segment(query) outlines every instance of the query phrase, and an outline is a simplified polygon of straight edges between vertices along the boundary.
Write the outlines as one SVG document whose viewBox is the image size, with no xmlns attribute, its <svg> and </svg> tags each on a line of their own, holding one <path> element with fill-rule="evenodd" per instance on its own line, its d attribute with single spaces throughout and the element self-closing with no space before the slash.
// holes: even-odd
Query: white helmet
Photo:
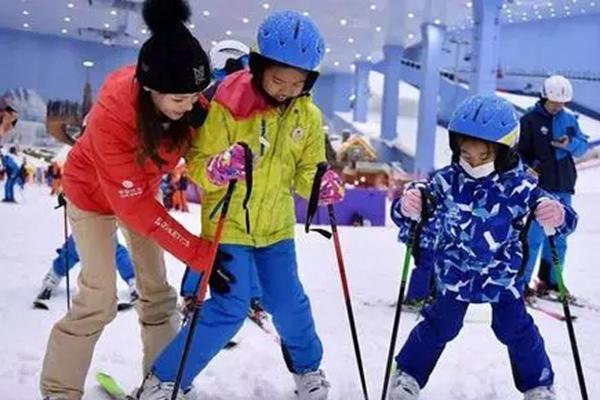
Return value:
<svg viewBox="0 0 600 400">
<path fill-rule="evenodd" d="M 217 70 L 225 68 L 226 64 L 229 59 L 237 59 L 245 55 L 248 55 L 250 51 L 249 47 L 239 41 L 233 40 L 224 40 L 217 43 L 210 51 L 210 56 L 213 69 Z"/>
<path fill-rule="evenodd" d="M 541 96 L 544 98 L 554 102 L 561 103 L 567 103 L 571 101 L 573 96 L 573 89 L 571 84 L 568 79 L 560 75 L 553 75 L 546 79 L 543 85 Z"/>
</svg>

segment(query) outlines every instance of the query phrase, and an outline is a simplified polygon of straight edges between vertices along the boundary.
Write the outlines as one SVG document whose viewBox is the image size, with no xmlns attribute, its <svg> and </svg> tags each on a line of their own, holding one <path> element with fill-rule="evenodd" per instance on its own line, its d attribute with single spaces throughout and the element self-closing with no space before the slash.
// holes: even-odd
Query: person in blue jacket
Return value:
<svg viewBox="0 0 600 400">
<path fill-rule="evenodd" d="M 17 161 L 16 157 L 17 151 L 15 147 L 11 147 L 8 153 L 2 155 L 2 159 L 3 169 L 6 175 L 6 181 L 4 187 L 4 195 L 3 202 L 15 203 L 16 201 L 14 197 L 14 187 L 17 183 L 20 173 L 20 168 Z"/>
<path fill-rule="evenodd" d="M 557 400 L 553 389 L 554 373 L 540 333 L 526 308 L 522 295 L 523 280 L 519 273 L 523 260 L 522 232 L 531 213 L 546 230 L 565 235 L 576 227 L 577 217 L 573 210 L 539 187 L 536 178 L 527 174 L 514 148 L 518 141 L 519 125 L 513 105 L 496 96 L 473 96 L 462 102 L 454 112 L 449 125 L 452 160 L 450 165 L 433 173 L 427 182 L 411 184 L 400 199 L 393 204 L 392 212 L 399 227 L 401 238 L 406 241 L 414 221 L 420 219 L 424 199 L 434 207 L 431 216 L 423 222 L 423 231 L 437 226 L 434 259 L 438 291 L 435 302 L 423 310 L 423 319 L 412 331 L 396 358 L 397 370 L 391 379 L 390 400 L 416 400 L 429 378 L 446 345 L 459 334 L 469 303 L 490 303 L 492 310 L 492 329 L 499 341 L 507 347 L 515 384 L 526 400 Z"/>
<path fill-rule="evenodd" d="M 53 292 L 71 268 L 72 269 L 79 261 L 79 255 L 77 251 L 75 241 L 73 236 L 69 235 L 66 242 L 60 248 L 56 249 L 57 255 L 53 261 L 52 266 L 45 276 L 42 283 L 42 287 L 37 297 L 38 300 L 49 300 Z M 117 242 L 116 253 L 115 253 L 117 269 L 120 277 L 127 283 L 129 289 L 130 301 L 133 304 L 138 298 L 134 273 L 134 267 L 129 252 L 126 247 Z"/>
<path fill-rule="evenodd" d="M 564 109 L 565 104 L 572 100 L 573 90 L 569 80 L 559 75 L 554 75 L 545 80 L 541 94 L 541 100 L 521 118 L 521 132 L 518 149 L 523 160 L 529 167 L 531 172 L 539 177 L 539 187 L 547 191 L 567 204 L 571 206 L 571 198 L 574 193 L 577 176 L 574 158 L 582 156 L 588 149 L 588 137 L 582 133 L 575 116 Z M 558 292 L 558 283 L 553 267 L 550 246 L 539 223 L 532 222 L 528 237 L 528 257 L 523 273 L 527 284 L 531 281 L 535 263 L 543 243 L 538 282 L 539 294 L 545 294 L 547 290 Z M 558 235 L 556 241 L 560 261 L 563 268 L 567 247 L 566 235 Z M 526 293 L 530 297 L 535 292 L 527 286 Z"/>
</svg>

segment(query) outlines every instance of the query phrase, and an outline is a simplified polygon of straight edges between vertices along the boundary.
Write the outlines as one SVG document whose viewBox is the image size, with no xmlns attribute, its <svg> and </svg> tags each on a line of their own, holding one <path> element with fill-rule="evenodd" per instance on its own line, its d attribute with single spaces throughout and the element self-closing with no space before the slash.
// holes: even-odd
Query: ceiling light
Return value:
<svg viewBox="0 0 600 400">
<path fill-rule="evenodd" d="M 507 9 L 508 7 L 508 5 L 507 4 L 503 4 L 502 7 L 503 9 Z"/>
<path fill-rule="evenodd" d="M 363 56 L 359 53 L 356 53 L 355 56 L 356 59 L 359 59 Z"/>
<path fill-rule="evenodd" d="M 581 13 L 586 13 L 586 10 L 585 9 L 581 9 Z"/>
<path fill-rule="evenodd" d="M 24 15 L 29 15 L 30 14 L 29 11 L 25 10 L 21 13 Z"/>
<path fill-rule="evenodd" d="M 214 39 L 211 43 L 212 46 L 216 46 L 217 45 L 217 41 L 214 41 Z"/>
<path fill-rule="evenodd" d="M 326 53 L 330 53 L 331 52 L 331 48 L 327 47 L 326 49 Z"/>
<path fill-rule="evenodd" d="M 551 17 L 554 18 L 555 16 L 555 14 L 553 13 L 551 13 Z"/>
<path fill-rule="evenodd" d="M 66 22 L 70 22 L 71 20 L 71 18 L 67 16 L 68 17 L 64 17 L 64 21 Z"/>
<path fill-rule="evenodd" d="M 410 12 L 409 11 L 408 15 L 407 15 L 409 19 L 413 19 L 415 17 L 414 13 Z"/>
<path fill-rule="evenodd" d="M 191 29 L 195 29 L 195 24 L 189 24 L 189 28 Z"/>
<path fill-rule="evenodd" d="M 106 23 L 105 22 L 104 27 L 105 29 L 109 29 L 110 28 L 110 24 Z"/>
<path fill-rule="evenodd" d="M 210 16 L 210 11 L 206 10 L 204 10 L 203 13 L 203 15 L 207 17 Z"/>
<path fill-rule="evenodd" d="M 565 5 L 564 8 L 565 10 L 569 10 L 569 6 L 567 5 Z"/>
<path fill-rule="evenodd" d="M 113 44 L 113 40 L 111 38 L 105 37 L 102 41 L 103 44 L 107 46 L 109 46 Z"/>
<path fill-rule="evenodd" d="M 441 24 L 441 20 L 439 19 L 435 19 L 434 22 L 434 24 L 439 25 Z"/>
<path fill-rule="evenodd" d="M 552 8 L 551 7 L 550 12 L 554 13 L 556 11 L 554 10 L 556 9 Z"/>
<path fill-rule="evenodd" d="M 553 3 L 551 2 L 549 2 L 547 3 L 548 7 L 552 7 L 553 5 Z"/>
<path fill-rule="evenodd" d="M 510 13 L 511 15 L 512 11 L 511 9 L 507 9 L 506 11 L 509 15 Z"/>
<path fill-rule="evenodd" d="M 146 34 L 148 33 L 148 30 L 144 28 L 142 28 L 140 32 L 145 35 Z"/>
<path fill-rule="evenodd" d="M 243 17 L 242 22 L 246 24 L 249 23 L 249 19 L 248 18 L 244 18 Z"/>
<path fill-rule="evenodd" d="M 110 11 L 110 14 L 114 16 L 118 15 L 117 14 L 117 11 L 113 9 L 113 10 Z"/>
<path fill-rule="evenodd" d="M 375 30 L 378 32 L 381 32 L 382 30 L 381 26 L 376 26 Z"/>
<path fill-rule="evenodd" d="M 68 2 L 67 7 L 72 9 L 73 7 L 74 9 L 74 4 L 73 3 L 69 3 Z"/>
<path fill-rule="evenodd" d="M 64 28 L 62 29 L 61 30 L 62 35 L 63 34 L 67 34 L 68 32 L 68 30 Z"/>
<path fill-rule="evenodd" d="M 527 17 L 523 16 L 525 17 L 522 17 L 523 22 L 524 21 L 527 21 L 528 20 Z"/>
<path fill-rule="evenodd" d="M 567 11 L 566 14 L 568 16 L 572 15 L 571 14 L 570 11 Z"/>
<path fill-rule="evenodd" d="M 527 12 L 523 12 L 522 14 L 523 16 L 527 16 Z"/>
<path fill-rule="evenodd" d="M 469 9 L 470 8 L 473 6 L 473 3 L 471 2 L 467 2 L 466 5 Z"/>
<path fill-rule="evenodd" d="M 27 23 L 24 23 L 23 26 L 24 28 L 28 28 L 31 26 Z"/>
<path fill-rule="evenodd" d="M 350 66 L 350 68 L 353 72 L 354 70 L 355 72 L 356 66 L 353 62 Z"/>
<path fill-rule="evenodd" d="M 89 60 L 84 60 L 86 61 L 83 61 L 82 65 L 85 67 L 90 68 L 94 66 L 94 62 Z"/>
<path fill-rule="evenodd" d="M 310 16 L 310 13 L 306 11 L 302 13 L 304 14 L 303 15 L 307 17 Z"/>
<path fill-rule="evenodd" d="M 339 61 L 335 61 L 333 64 L 335 65 L 333 66 L 337 66 L 336 67 L 340 65 Z"/>
<path fill-rule="evenodd" d="M 376 4 L 371 4 L 370 7 L 371 10 L 376 10 L 377 7 Z"/>
<path fill-rule="evenodd" d="M 373 60 L 372 59 L 372 56 L 368 56 L 367 59 L 369 61 Z"/>
<path fill-rule="evenodd" d="M 411 39 L 415 38 L 414 37 L 414 34 L 410 33 L 409 35 L 408 33 L 408 38 Z"/>
<path fill-rule="evenodd" d="M 262 7 L 265 9 L 269 9 L 270 8 L 270 4 L 268 3 L 263 3 Z"/>
<path fill-rule="evenodd" d="M 596 5 L 595 2 L 590 2 L 589 6 L 590 5 L 592 7 L 594 7 Z"/>
<path fill-rule="evenodd" d="M 224 33 L 228 36 L 231 36 L 232 35 L 232 31 L 230 30 L 228 30 Z"/>
<path fill-rule="evenodd" d="M 138 39 L 134 39 L 133 42 L 133 44 L 137 45 L 138 43 L 139 45 L 139 40 Z"/>
<path fill-rule="evenodd" d="M 542 19 L 542 16 L 541 15 L 537 15 L 538 20 L 539 19 Z"/>
<path fill-rule="evenodd" d="M 537 10 L 538 6 L 539 5 L 535 4 L 534 3 L 533 8 Z"/>
<path fill-rule="evenodd" d="M 350 37 L 347 41 L 349 42 L 347 43 L 354 43 L 354 39 Z"/>
<path fill-rule="evenodd" d="M 345 26 L 346 26 L 348 22 L 347 20 L 342 18 L 342 19 L 339 20 L 340 25 Z"/>
</svg>

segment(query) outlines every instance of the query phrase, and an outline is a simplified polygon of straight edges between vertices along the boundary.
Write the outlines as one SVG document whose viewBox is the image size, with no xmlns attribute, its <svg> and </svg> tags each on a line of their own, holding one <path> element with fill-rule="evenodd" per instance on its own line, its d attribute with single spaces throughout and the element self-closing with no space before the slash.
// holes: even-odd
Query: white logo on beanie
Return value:
<svg viewBox="0 0 600 400">
<path fill-rule="evenodd" d="M 197 68 L 193 68 L 193 71 L 196 85 L 200 85 L 205 79 L 205 69 L 202 65 Z"/>
</svg>

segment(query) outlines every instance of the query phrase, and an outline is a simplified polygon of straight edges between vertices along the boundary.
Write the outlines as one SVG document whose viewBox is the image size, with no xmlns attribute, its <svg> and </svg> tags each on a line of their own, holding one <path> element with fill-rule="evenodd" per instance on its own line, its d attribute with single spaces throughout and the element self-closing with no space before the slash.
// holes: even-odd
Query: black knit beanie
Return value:
<svg viewBox="0 0 600 400">
<path fill-rule="evenodd" d="M 144 86 L 162 93 L 183 94 L 200 92 L 209 85 L 211 77 L 211 70 L 209 58 L 197 40 L 190 32 L 185 25 L 191 15 L 191 11 L 186 0 L 145 0 L 142 13 L 145 23 L 153 34 L 143 45 L 139 53 L 136 74 L 138 81 Z"/>
</svg>

